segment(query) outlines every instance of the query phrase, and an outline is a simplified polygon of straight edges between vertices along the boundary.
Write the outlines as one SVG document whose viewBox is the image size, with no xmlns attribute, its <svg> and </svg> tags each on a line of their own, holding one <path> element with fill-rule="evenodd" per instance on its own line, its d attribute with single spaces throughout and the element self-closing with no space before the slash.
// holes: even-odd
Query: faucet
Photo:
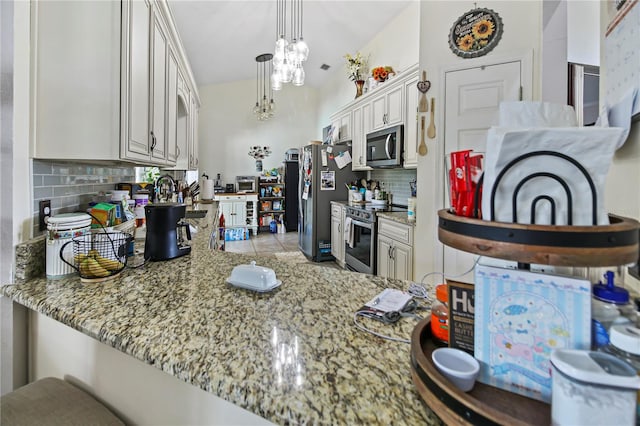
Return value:
<svg viewBox="0 0 640 426">
<path fill-rule="evenodd" d="M 167 174 L 158 178 L 155 184 L 156 190 L 156 196 L 159 202 L 164 201 L 172 201 L 172 194 L 176 193 L 177 187 L 176 183 L 172 176 Z M 170 188 L 167 188 L 163 181 L 168 179 L 170 183 Z"/>
</svg>

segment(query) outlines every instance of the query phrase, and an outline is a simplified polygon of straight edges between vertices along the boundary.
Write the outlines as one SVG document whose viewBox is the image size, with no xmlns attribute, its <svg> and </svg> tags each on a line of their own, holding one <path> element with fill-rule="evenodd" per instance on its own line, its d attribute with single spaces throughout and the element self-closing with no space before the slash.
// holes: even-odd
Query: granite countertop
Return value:
<svg viewBox="0 0 640 426">
<path fill-rule="evenodd" d="M 190 255 L 164 262 L 151 262 L 138 269 L 126 268 L 120 276 L 103 283 L 84 284 L 76 277 L 54 280 L 35 278 L 20 284 L 2 286 L 1 293 L 18 303 L 52 318 L 150 365 L 267 419 L 279 424 L 441 424 L 440 420 L 422 404 L 410 377 L 410 345 L 380 339 L 359 330 L 353 324 L 353 313 L 386 287 L 407 289 L 408 282 L 350 272 L 301 261 L 294 263 L 286 255 L 254 256 L 212 251 L 207 247 L 212 224 L 209 215 L 200 221 L 199 232 L 195 234 Z M 232 287 L 225 282 L 234 266 L 252 261 L 274 269 L 283 285 L 269 293 L 257 293 Z M 395 337 L 409 338 L 417 321 L 405 318 L 392 327 L 364 318 L 367 327 Z"/>
<path fill-rule="evenodd" d="M 401 223 L 406 225 L 415 226 L 415 221 L 411 222 L 408 220 L 408 216 L 406 211 L 402 212 L 377 212 L 378 217 L 391 220 L 396 222 Z"/>
</svg>

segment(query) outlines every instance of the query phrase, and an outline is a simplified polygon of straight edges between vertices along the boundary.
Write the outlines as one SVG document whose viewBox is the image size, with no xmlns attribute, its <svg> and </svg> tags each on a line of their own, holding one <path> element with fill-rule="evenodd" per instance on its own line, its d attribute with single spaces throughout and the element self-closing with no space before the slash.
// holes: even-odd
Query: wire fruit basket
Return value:
<svg viewBox="0 0 640 426">
<path fill-rule="evenodd" d="M 60 251 L 60 256 L 62 260 L 73 268 L 79 273 L 82 282 L 98 282 L 106 280 L 120 273 L 126 265 L 127 261 L 127 254 L 128 246 L 133 237 L 129 234 L 124 232 L 93 232 L 79 237 L 75 237 L 70 241 L 64 244 Z M 66 259 L 63 256 L 64 248 L 69 244 L 73 244 L 73 259 Z"/>
</svg>

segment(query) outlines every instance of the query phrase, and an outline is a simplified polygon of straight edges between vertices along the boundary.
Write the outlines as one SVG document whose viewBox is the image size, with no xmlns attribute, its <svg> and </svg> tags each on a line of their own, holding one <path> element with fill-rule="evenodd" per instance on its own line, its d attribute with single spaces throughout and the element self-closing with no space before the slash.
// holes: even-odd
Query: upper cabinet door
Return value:
<svg viewBox="0 0 640 426">
<path fill-rule="evenodd" d="M 159 14 L 154 14 L 153 37 L 153 61 L 152 88 L 152 124 L 150 134 L 152 139 L 151 146 L 151 153 L 152 161 L 164 164 L 167 156 L 167 141 L 165 125 L 165 116 L 167 101 L 167 78 L 167 51 L 168 47 L 165 27 Z"/>
<path fill-rule="evenodd" d="M 404 108 L 403 101 L 403 96 L 404 86 L 400 84 L 399 86 L 389 91 L 386 96 L 387 103 L 386 118 L 386 125 L 388 126 L 402 123 L 403 119 L 403 112 Z"/>
<path fill-rule="evenodd" d="M 167 89 L 167 112 L 166 116 L 167 146 L 167 163 L 175 166 L 178 153 L 177 131 L 178 109 L 178 67 L 176 58 L 173 49 L 170 44 L 168 54 Z"/>
<path fill-rule="evenodd" d="M 372 100 L 372 130 L 376 130 L 388 127 L 397 124 L 401 124 L 403 119 L 403 95 L 404 85 L 397 85 L 397 87 L 380 89 L 385 91 L 380 96 Z"/>
<path fill-rule="evenodd" d="M 404 134 L 405 138 L 404 143 L 404 155 L 403 168 L 417 168 L 417 154 L 418 138 L 421 133 L 419 119 L 417 110 L 418 104 L 418 92 L 416 85 L 418 81 L 417 76 L 408 80 L 404 86 L 405 94 L 406 112 Z"/>
<path fill-rule="evenodd" d="M 148 160 L 150 155 L 151 139 L 149 131 L 150 127 L 149 103 L 150 95 L 150 64 L 151 4 L 148 0 L 136 1 L 123 1 L 123 45 L 122 56 L 123 66 L 122 85 L 123 89 L 122 100 L 122 126 L 122 133 L 121 156 L 126 159 L 137 160 Z"/>
<path fill-rule="evenodd" d="M 380 129 L 385 127 L 386 119 L 386 97 L 387 96 L 383 95 L 371 101 L 371 112 L 372 116 L 371 125 L 371 130 L 375 130 Z"/>
</svg>

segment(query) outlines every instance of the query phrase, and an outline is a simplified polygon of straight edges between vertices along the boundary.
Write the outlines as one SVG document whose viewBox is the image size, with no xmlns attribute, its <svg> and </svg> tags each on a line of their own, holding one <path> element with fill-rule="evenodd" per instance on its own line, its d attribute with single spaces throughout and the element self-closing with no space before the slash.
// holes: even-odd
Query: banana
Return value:
<svg viewBox="0 0 640 426">
<path fill-rule="evenodd" d="M 124 264 L 116 260 L 106 258 L 101 256 L 97 256 L 95 259 L 102 267 L 109 271 L 117 271 L 123 268 Z"/>
<path fill-rule="evenodd" d="M 80 264 L 87 258 L 87 255 L 83 253 L 81 253 L 74 256 L 75 263 L 79 265 Z"/>
<path fill-rule="evenodd" d="M 87 278 L 100 277 L 105 277 L 111 275 L 111 272 L 106 269 L 99 264 L 98 261 L 90 257 L 88 257 L 82 261 L 79 268 L 81 275 Z"/>
</svg>

